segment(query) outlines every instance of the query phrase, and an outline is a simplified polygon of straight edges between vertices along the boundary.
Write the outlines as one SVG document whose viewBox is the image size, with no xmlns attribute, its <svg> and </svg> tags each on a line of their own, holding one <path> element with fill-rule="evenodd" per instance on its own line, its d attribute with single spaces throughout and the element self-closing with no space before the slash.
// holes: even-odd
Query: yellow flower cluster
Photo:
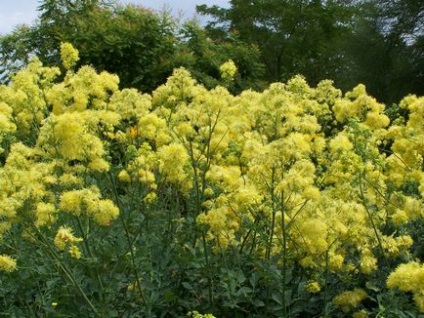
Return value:
<svg viewBox="0 0 424 318">
<path fill-rule="evenodd" d="M 390 122 L 389 118 L 383 114 L 384 108 L 385 108 L 383 104 L 379 104 L 375 99 L 366 94 L 366 90 L 364 85 L 360 84 L 347 94 L 346 95 L 346 99 L 339 99 L 334 103 L 333 109 L 336 120 L 343 123 L 349 120 L 355 119 L 363 123 L 371 129 L 378 129 L 387 127 Z"/>
<path fill-rule="evenodd" d="M 11 272 L 15 270 L 16 270 L 16 260 L 15 260 L 9 256 L 5 255 L 0 255 L 0 270 L 6 272 Z"/>
<path fill-rule="evenodd" d="M 99 114 L 96 112 L 87 111 L 82 114 L 78 112 L 66 113 L 57 116 L 53 115 L 48 118 L 41 129 L 38 141 L 38 145 L 44 156 L 54 159 L 59 159 L 68 162 L 72 161 L 77 162 L 76 166 L 87 168 L 93 171 L 98 171 L 100 172 L 109 170 L 109 163 L 103 159 L 105 154 L 104 145 L 101 139 L 92 132 L 95 126 L 100 124 L 112 126 L 118 122 L 119 117 L 116 115 L 99 117 L 108 113 Z"/>
<path fill-rule="evenodd" d="M 187 314 L 188 317 L 197 318 L 214 318 L 216 317 L 212 314 L 200 314 L 200 313 L 196 311 L 192 311 Z"/>
<path fill-rule="evenodd" d="M 55 177 L 51 175 L 54 164 L 43 162 L 34 162 L 33 160 L 36 155 L 35 150 L 20 143 L 16 143 L 11 146 L 9 154 L 5 165 L 0 168 L 0 235 L 9 229 L 14 222 L 21 222 L 33 219 L 35 226 L 39 227 L 50 224 L 55 221 L 55 216 L 54 195 L 49 191 L 49 187 L 53 185 L 56 181 Z M 27 211 L 25 207 L 31 207 Z"/>
<path fill-rule="evenodd" d="M 361 310 L 356 312 L 355 311 L 352 315 L 352 318 L 365 318 L 369 317 L 369 315 L 367 311 L 365 310 Z"/>
<path fill-rule="evenodd" d="M 190 175 L 187 174 L 185 170 L 189 169 L 189 157 L 187 153 L 185 148 L 181 145 L 177 144 L 172 144 L 165 146 L 161 147 L 158 151 L 158 170 L 170 183 L 179 184 L 185 193 L 188 190 L 192 187 L 192 183 Z"/>
<path fill-rule="evenodd" d="M 89 217 L 102 226 L 119 216 L 119 210 L 115 203 L 122 196 L 136 196 L 144 204 L 158 203 L 157 199 L 174 195 L 195 221 L 215 251 L 229 247 L 249 251 L 254 257 L 283 259 L 285 265 L 301 264 L 310 276 L 306 291 L 319 293 L 321 287 L 315 279 L 325 272 L 342 275 L 356 271 L 363 275 L 372 275 L 379 267 L 382 253 L 385 258 L 407 256 L 414 242 L 407 232 L 409 223 L 423 218 L 424 168 L 424 97 L 408 96 L 399 105 L 409 115 L 390 124 L 383 105 L 367 95 L 364 85 L 360 85 L 344 95 L 327 80 L 312 89 L 300 75 L 285 83 L 274 83 L 262 93 L 247 91 L 233 97 L 224 86 L 208 90 L 196 82 L 184 68 L 176 69 L 167 82 L 148 96 L 133 89 L 118 90 L 118 77 L 104 72 L 99 74 L 88 65 L 65 73 L 62 82 L 54 82 L 59 72 L 58 68 L 46 68 L 35 58 L 27 68 L 16 74 L 10 86 L 0 86 L 0 155 L 4 157 L 0 167 L 0 234 L 6 237 L 8 230 L 16 224 L 30 224 L 40 230 L 44 227 L 60 226 L 61 213 L 79 217 Z M 362 289 L 341 293 L 333 301 L 344 310 L 354 309 L 367 296 Z M 56 236 L 55 244 L 62 249 L 69 245 L 69 254 L 78 259 L 81 255 L 69 227 L 63 225 Z M 73 68 L 78 59 L 78 52 L 68 44 L 62 44 L 62 56 L 65 69 Z M 233 78 L 237 70 L 230 60 L 221 67 L 224 80 Z M 400 287 L 401 269 L 389 277 L 389 287 Z M 410 290 L 419 304 L 422 290 Z"/>
<path fill-rule="evenodd" d="M 16 126 L 12 121 L 12 112 L 13 112 L 12 108 L 8 106 L 9 105 L 4 102 L 3 103 L 0 99 L 0 154 L 5 150 L 1 147 L 3 140 L 16 131 Z"/>
<path fill-rule="evenodd" d="M 345 291 L 338 295 L 333 299 L 333 303 L 337 306 L 341 308 L 344 312 L 348 312 L 353 309 L 359 306 L 362 301 L 367 298 L 367 294 L 364 290 L 359 288 L 355 288 L 354 290 L 350 291 Z"/>
<path fill-rule="evenodd" d="M 412 292 L 414 300 L 415 301 L 420 312 L 424 312 L 424 266 L 416 262 L 410 262 L 408 263 L 399 265 L 394 272 L 389 275 L 387 282 L 387 287 L 392 288 L 397 288 L 400 290 L 407 292 Z"/>
<path fill-rule="evenodd" d="M 220 68 L 221 78 L 225 81 L 232 81 L 237 71 L 237 68 L 235 64 L 231 59 L 220 66 Z"/>
<path fill-rule="evenodd" d="M 72 230 L 68 227 L 61 226 L 58 230 L 54 240 L 54 243 L 57 248 L 62 251 L 68 248 L 68 251 L 70 255 L 74 258 L 78 259 L 81 257 L 81 253 L 78 248 L 78 247 L 74 244 L 82 241 L 82 238 L 78 238 L 73 235 Z"/>
<path fill-rule="evenodd" d="M 60 47 L 60 53 L 61 59 L 63 64 L 66 69 L 70 69 L 72 67 L 78 62 L 79 58 L 79 52 L 69 43 L 62 43 Z"/>
<path fill-rule="evenodd" d="M 119 215 L 119 210 L 110 199 L 101 199 L 101 194 L 98 188 L 94 186 L 87 189 L 66 191 L 61 194 L 60 199 L 59 208 L 63 211 L 73 215 L 79 216 L 85 213 L 94 219 L 99 225 L 107 225 Z"/>
<path fill-rule="evenodd" d="M 43 67 L 41 62 L 37 58 L 33 58 L 27 67 L 13 76 L 11 85 L 0 85 L 0 136 L 8 133 L 15 132 L 19 140 L 23 142 L 33 144 L 37 135 L 42 122 L 46 117 L 48 108 L 45 97 L 45 93 L 51 88 L 53 81 L 60 73 L 58 68 L 51 68 Z"/>
<path fill-rule="evenodd" d="M 209 225 L 208 238 L 222 248 L 231 245 L 241 246 L 240 238 L 249 238 L 247 229 L 242 226 L 243 222 L 253 222 L 261 215 L 266 216 L 271 236 L 271 253 L 280 253 L 282 248 L 292 248 L 302 265 L 320 271 L 326 266 L 333 272 L 350 271 L 355 267 L 369 275 L 378 269 L 378 258 L 373 254 L 380 243 L 387 256 L 395 256 L 412 245 L 410 236 L 384 236 L 378 229 L 393 208 L 385 199 L 388 189 L 386 182 L 390 181 L 385 170 L 386 155 L 380 149 L 387 132 L 388 118 L 383 114 L 384 107 L 366 94 L 362 84 L 344 96 L 327 81 L 320 83 L 316 89 L 310 88 L 302 77 L 297 77 L 285 84 L 273 84 L 264 93 L 243 92 L 240 96 L 232 97 L 222 88 L 208 91 L 196 84 L 184 69 L 176 71 L 166 84 L 153 93 L 153 103 L 156 115 L 165 119 L 175 143 L 183 146 L 188 157 L 184 171 L 180 171 L 180 176 L 204 182 L 197 189 L 206 197 L 202 205 L 206 210 L 198 215 L 197 223 Z M 333 115 L 338 122 L 346 124 L 341 130 L 325 134 L 323 124 L 333 125 Z M 360 256 L 356 259 L 347 260 L 346 256 L 353 250 Z M 283 235 L 290 236 L 290 241 L 286 247 L 281 246 Z M 258 254 L 263 253 L 263 247 L 256 246 Z M 159 176 L 170 173 L 159 169 Z M 404 198 L 404 203 L 412 198 Z M 348 248 L 343 242 L 349 242 Z M 197 186 L 195 181 L 190 186 Z"/>
<path fill-rule="evenodd" d="M 321 287 L 319 283 L 316 281 L 309 281 L 306 286 L 306 290 L 311 293 L 317 293 L 321 291 Z"/>
</svg>

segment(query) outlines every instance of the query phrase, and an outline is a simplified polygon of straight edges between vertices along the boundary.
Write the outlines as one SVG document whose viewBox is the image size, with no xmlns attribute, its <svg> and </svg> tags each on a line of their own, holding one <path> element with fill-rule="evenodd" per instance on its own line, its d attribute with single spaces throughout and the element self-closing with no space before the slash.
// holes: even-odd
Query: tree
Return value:
<svg viewBox="0 0 424 318">
<path fill-rule="evenodd" d="M 159 14 L 139 6 L 132 5 L 120 6 L 111 1 L 89 0 L 63 0 L 59 1 L 45 0 L 40 6 L 40 19 L 35 25 L 18 28 L 11 33 L 0 38 L 0 57 L 5 67 L 1 70 L 4 76 L 23 64 L 27 64 L 30 55 L 36 54 L 45 65 L 57 64 L 60 59 L 58 49 L 61 42 L 71 42 L 80 52 L 80 63 L 92 65 L 99 71 L 105 70 L 119 75 L 122 87 L 136 87 L 145 91 L 150 91 L 165 80 L 172 70 L 163 69 L 164 61 L 173 55 L 176 45 L 176 39 L 174 35 L 175 20 L 166 12 Z"/>
<path fill-rule="evenodd" d="M 424 3 L 419 1 L 402 0 L 396 1 L 378 0 L 380 1 L 367 1 L 361 5 L 361 10 L 353 29 L 352 36 L 346 44 L 346 53 L 353 64 L 352 77 L 349 84 L 353 85 L 352 81 L 365 83 L 369 91 L 380 100 L 389 103 L 398 102 L 402 96 L 411 93 L 424 94 L 424 75 L 422 71 L 424 67 L 424 35 L 423 31 L 424 23 Z"/>
<path fill-rule="evenodd" d="M 225 40 L 213 39 L 209 36 L 207 31 L 200 26 L 197 21 L 192 20 L 184 23 L 180 32 L 180 42 L 174 58 L 170 61 L 172 64 L 171 68 L 182 66 L 189 70 L 194 78 L 199 82 L 209 88 L 214 87 L 219 84 L 223 85 L 227 84 L 229 89 L 234 93 L 238 93 L 245 89 L 251 88 L 258 90 L 262 89 L 264 85 L 262 78 L 264 73 L 264 66 L 260 59 L 260 52 L 257 46 L 240 41 L 236 35 L 228 35 Z M 230 83 L 224 83 L 221 78 L 220 66 L 229 60 L 233 60 L 238 69 L 234 80 Z"/>
<path fill-rule="evenodd" d="M 24 25 L 19 26 L 9 34 L 0 37 L 0 74 L 2 74 L 1 81 L 6 82 L 9 80 L 8 75 L 16 72 L 21 67 L 28 64 L 30 57 L 35 55 L 39 57 L 42 62 L 49 65 L 58 65 L 60 61 L 58 49 L 61 41 L 66 41 L 66 34 L 71 33 L 70 30 L 78 31 L 75 27 L 76 21 L 86 19 L 89 14 L 97 8 L 102 8 L 111 5 L 111 2 L 106 2 L 102 0 L 43 0 L 38 8 L 40 14 L 39 19 L 35 24 L 30 26 Z"/>
<path fill-rule="evenodd" d="M 164 61 L 172 57 L 175 51 L 176 41 L 174 34 L 174 21 L 167 13 L 157 14 L 140 6 L 128 5 L 126 6 L 118 6 L 113 10 L 99 9 L 93 12 L 85 19 L 78 19 L 75 25 L 78 32 L 71 31 L 66 37 L 69 42 L 73 43 L 81 53 L 81 63 L 95 65 L 97 69 L 119 74 L 122 87 L 135 87 L 145 91 L 150 91 L 166 80 L 164 74 L 169 75 L 171 70 L 163 68 Z"/>
<path fill-rule="evenodd" d="M 237 32 L 242 41 L 256 44 L 261 52 L 261 58 L 266 66 L 265 80 L 270 81 L 283 81 L 298 73 L 304 75 L 311 84 L 317 84 L 321 79 L 330 78 L 346 92 L 359 83 L 364 83 L 371 94 L 387 104 L 399 101 L 401 97 L 409 93 L 424 94 L 424 32 L 424 2 L 413 0 L 366 0 L 362 1 L 346 0 L 323 1 L 317 0 L 267 0 L 259 1 L 231 0 L 229 9 L 204 5 L 197 7 L 199 13 L 213 17 L 206 28 L 214 38 L 225 38 L 229 32 Z"/>
<path fill-rule="evenodd" d="M 353 10 L 350 1 L 321 1 L 289 0 L 279 1 L 275 0 L 257 1 L 232 0 L 228 9 L 204 5 L 196 7 L 199 13 L 212 16 L 214 20 L 207 25 L 208 30 L 217 37 L 224 37 L 229 33 L 238 33 L 241 40 L 257 45 L 261 51 L 262 60 L 266 66 L 266 80 L 271 81 L 283 81 L 299 73 L 305 75 L 313 84 L 325 78 L 332 77 L 339 70 L 342 57 L 339 53 L 338 47 L 341 39 L 348 33 Z"/>
<path fill-rule="evenodd" d="M 60 61 L 58 49 L 61 42 L 69 42 L 80 51 L 80 65 L 92 65 L 99 71 L 106 71 L 120 75 L 120 87 L 133 87 L 149 92 L 167 80 L 173 69 L 182 66 L 192 71 L 196 80 L 210 88 L 222 83 L 235 93 L 247 88 L 260 89 L 263 70 L 258 48 L 254 45 L 246 44 L 236 37 L 213 41 L 198 23 L 191 21 L 181 24 L 166 11 L 158 13 L 139 6 L 131 5 L 121 6 L 112 1 L 90 0 L 44 0 L 39 8 L 40 12 L 39 22 L 32 26 L 21 26 L 9 34 L 0 37 L 0 59 L 2 82 L 8 82 L 8 74 L 13 73 L 28 62 L 31 55 L 37 55 L 45 65 L 57 65 Z M 219 66 L 230 59 L 236 63 L 238 71 L 233 82 L 224 84 L 221 80 Z"/>
</svg>

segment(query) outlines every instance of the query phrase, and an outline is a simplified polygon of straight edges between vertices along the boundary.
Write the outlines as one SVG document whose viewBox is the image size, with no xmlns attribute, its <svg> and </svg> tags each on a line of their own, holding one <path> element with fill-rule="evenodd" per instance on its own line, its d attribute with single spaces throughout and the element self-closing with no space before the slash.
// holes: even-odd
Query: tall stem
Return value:
<svg viewBox="0 0 424 318">
<path fill-rule="evenodd" d="M 119 218 L 123 226 L 127 242 L 129 246 L 129 250 L 131 258 L 131 262 L 133 267 L 134 274 L 136 279 L 136 283 L 137 289 L 144 305 L 147 309 L 148 307 L 144 295 L 142 288 L 141 289 L 140 276 L 135 261 L 135 257 L 133 249 L 133 245 L 135 241 L 131 241 L 129 231 L 123 216 L 122 213 L 119 213 Z M 112 184 L 113 193 L 114 195 L 115 201 L 118 207 L 121 212 L 124 210 L 120 202 L 119 195 L 118 196 L 115 180 L 111 172 L 109 172 L 109 177 Z"/>
<path fill-rule="evenodd" d="M 362 175 L 360 175 L 359 185 L 360 189 L 360 193 L 361 199 L 362 201 L 368 217 L 371 223 L 374 232 L 383 258 L 388 269 L 390 266 L 386 254 L 385 254 L 383 246 L 380 235 L 379 236 L 378 230 L 373 218 L 370 209 L 369 211 L 367 200 L 365 196 L 365 192 L 363 188 L 362 179 Z"/>
<path fill-rule="evenodd" d="M 81 220 L 79 216 L 76 216 L 77 223 L 80 231 L 83 237 L 83 243 L 87 251 L 87 252 L 91 259 L 94 259 L 94 256 L 90 247 L 88 240 L 88 236 L 86 232 L 83 228 Z M 103 291 L 104 290 L 103 283 L 100 276 L 99 272 L 95 270 L 95 274 L 94 274 L 99 285 L 101 291 Z M 99 292 L 99 297 L 102 303 L 106 305 L 105 302 L 104 296 L 102 292 Z M 90 269 L 91 273 L 93 273 L 92 269 L 91 271 Z"/>
<path fill-rule="evenodd" d="M 287 317 L 286 299 L 285 294 L 286 288 L 286 283 L 287 261 L 287 230 L 285 220 L 284 197 L 284 193 L 282 190 L 281 195 L 281 204 L 280 208 L 281 212 L 281 221 L 283 240 L 283 252 L 282 285 L 282 297 L 283 317 Z"/>
<path fill-rule="evenodd" d="M 270 193 L 271 195 L 271 205 L 272 215 L 270 233 L 268 245 L 266 251 L 266 259 L 269 260 L 271 255 L 271 249 L 272 249 L 274 233 L 275 223 L 276 214 L 277 210 L 275 202 L 274 184 L 275 180 L 275 168 L 272 168 L 271 177 Z"/>
<path fill-rule="evenodd" d="M 328 292 L 327 284 L 328 282 L 328 276 L 329 270 L 328 272 L 329 254 L 329 249 L 327 249 L 325 256 L 325 263 L 324 282 L 324 301 L 323 318 L 327 318 L 328 317 L 327 310 Z"/>
<path fill-rule="evenodd" d="M 41 239 L 41 240 L 43 244 L 47 249 L 49 253 L 56 262 L 56 263 L 60 269 L 65 275 L 65 276 L 72 284 L 77 290 L 94 313 L 96 316 L 101 317 L 101 316 L 93 304 L 89 299 L 78 282 L 76 281 L 71 272 L 61 260 L 54 249 L 53 249 L 51 245 L 41 232 L 36 227 L 35 229 L 36 231 Z"/>
</svg>

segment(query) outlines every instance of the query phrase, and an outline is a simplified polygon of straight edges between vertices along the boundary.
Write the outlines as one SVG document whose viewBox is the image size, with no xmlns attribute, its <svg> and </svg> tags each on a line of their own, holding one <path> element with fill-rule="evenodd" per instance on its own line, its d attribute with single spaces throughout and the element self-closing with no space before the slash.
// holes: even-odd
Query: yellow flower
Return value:
<svg viewBox="0 0 424 318">
<path fill-rule="evenodd" d="M 352 314 L 352 318 L 367 318 L 368 316 L 368 315 L 367 311 L 363 310 L 359 310 L 361 311 L 358 311 Z"/>
<path fill-rule="evenodd" d="M 111 224 L 110 223 L 110 221 L 116 218 L 119 214 L 119 209 L 115 205 L 110 199 L 102 199 L 104 200 L 99 200 L 98 199 L 97 204 L 91 205 L 87 205 L 87 208 L 88 212 L 98 224 L 105 225 Z"/>
<path fill-rule="evenodd" d="M 69 43 L 62 43 L 60 47 L 60 53 L 62 61 L 63 64 L 66 69 L 69 69 L 75 65 L 79 59 L 79 52 Z"/>
<path fill-rule="evenodd" d="M 83 184 L 83 182 L 82 178 L 71 173 L 65 173 L 61 175 L 58 180 L 60 185 L 67 187 L 71 187 L 73 188 L 84 185 Z"/>
<path fill-rule="evenodd" d="M 237 68 L 235 64 L 232 60 L 228 60 L 228 61 L 221 65 L 220 68 L 221 76 L 224 81 L 232 81 L 237 71 Z"/>
<path fill-rule="evenodd" d="M 79 259 L 80 259 L 82 254 L 81 253 L 79 249 L 76 245 L 71 245 L 69 248 L 69 254 L 70 254 L 72 258 Z"/>
<path fill-rule="evenodd" d="M 155 175 L 150 171 L 146 169 L 143 168 L 138 171 L 139 181 L 143 183 L 147 184 L 151 187 L 155 185 Z"/>
<path fill-rule="evenodd" d="M 392 289 L 397 288 L 403 291 L 414 291 L 419 290 L 424 283 L 424 268 L 419 263 L 415 262 L 410 262 L 406 264 L 402 264 L 397 267 L 395 271 L 390 274 L 387 281 L 387 287 Z"/>
<path fill-rule="evenodd" d="M 138 137 L 139 133 L 138 132 L 138 127 L 136 126 L 134 126 L 129 129 L 128 134 L 130 137 L 134 139 Z"/>
<path fill-rule="evenodd" d="M 71 244 L 76 243 L 82 241 L 82 238 L 78 238 L 73 235 L 72 231 L 69 227 L 61 226 L 58 231 L 55 237 L 54 242 L 55 246 L 60 250 L 64 250 L 66 248 L 67 244 Z"/>
<path fill-rule="evenodd" d="M 416 304 L 420 312 L 424 312 L 424 290 L 422 286 L 424 285 L 424 266 L 416 262 L 410 262 L 408 263 L 399 265 L 394 272 L 392 272 L 387 280 L 387 287 L 392 289 L 397 288 L 403 291 L 408 292 L 412 292 Z"/>
<path fill-rule="evenodd" d="M 167 180 L 172 183 L 176 183 L 182 186 L 187 190 L 191 187 L 191 180 L 185 171 L 185 166 L 188 165 L 189 157 L 186 150 L 182 145 L 178 144 L 169 144 L 171 145 L 164 146 L 160 148 L 157 154 L 159 162 L 159 170 Z"/>
<path fill-rule="evenodd" d="M 93 171 L 104 172 L 109 170 L 110 166 L 108 162 L 101 158 L 95 158 L 88 164 L 88 168 L 92 170 Z"/>
<path fill-rule="evenodd" d="M 127 183 L 131 182 L 131 177 L 127 171 L 125 170 L 121 170 L 119 174 L 118 175 L 119 180 L 122 182 L 127 182 Z"/>
<path fill-rule="evenodd" d="M 74 190 L 72 191 L 65 192 L 61 195 L 60 199 L 59 208 L 64 211 L 70 213 L 74 215 L 80 215 L 82 211 L 81 208 L 81 191 L 79 190 Z"/>
<path fill-rule="evenodd" d="M 313 281 L 309 282 L 306 286 L 306 290 L 311 293 L 316 293 L 320 292 L 321 288 L 320 284 L 319 283 L 315 281 Z"/>
<path fill-rule="evenodd" d="M 16 270 L 16 260 L 6 255 L 0 255 L 0 271 L 11 272 L 15 270 Z"/>
<path fill-rule="evenodd" d="M 54 204 L 49 203 L 39 202 L 36 207 L 36 216 L 37 218 L 35 224 L 38 227 L 45 225 L 51 224 L 55 219 L 55 215 L 56 209 L 54 205 Z"/>
<path fill-rule="evenodd" d="M 96 187 L 92 187 L 88 189 L 75 190 L 64 192 L 60 198 L 59 208 L 66 212 L 77 216 L 85 212 L 93 218 L 98 224 L 105 225 L 109 224 L 111 220 L 116 218 L 119 214 L 119 210 L 110 199 L 100 199 L 101 195 L 100 190 Z"/>
<path fill-rule="evenodd" d="M 408 215 L 407 214 L 404 210 L 400 209 L 396 209 L 395 213 L 391 216 L 392 222 L 397 226 L 408 223 L 409 219 Z"/>
<path fill-rule="evenodd" d="M 152 192 L 148 193 L 145 197 L 144 200 L 146 203 L 154 203 L 157 199 L 157 195 L 155 194 L 157 193 Z"/>
<path fill-rule="evenodd" d="M 204 194 L 205 196 L 210 197 L 214 195 L 214 190 L 211 188 L 209 187 L 204 190 Z"/>
<path fill-rule="evenodd" d="M 421 291 L 413 293 L 413 298 L 418 308 L 421 313 L 424 313 L 424 291 Z"/>
<path fill-rule="evenodd" d="M 318 254 L 324 253 L 328 248 L 328 244 L 324 239 L 327 235 L 328 227 L 326 223 L 321 220 L 317 219 L 308 219 L 301 222 L 298 226 L 300 234 L 303 239 L 304 243 L 304 247 L 312 254 Z"/>
<path fill-rule="evenodd" d="M 361 271 L 365 274 L 369 274 L 373 272 L 378 269 L 377 264 L 377 259 L 372 255 L 370 251 L 366 250 L 361 254 L 360 261 L 360 265 Z"/>
<path fill-rule="evenodd" d="M 197 318 L 214 318 L 216 317 L 212 314 L 200 314 L 199 312 L 195 311 L 190 311 L 190 313 L 189 311 L 187 315 L 188 317 Z"/>
<path fill-rule="evenodd" d="M 344 261 L 344 257 L 343 256 L 339 254 L 335 254 L 330 252 L 329 255 L 328 263 L 328 267 L 332 270 L 336 271 L 341 269 Z"/>
<path fill-rule="evenodd" d="M 339 307 L 345 312 L 347 312 L 359 306 L 360 303 L 367 297 L 367 293 L 362 289 L 358 288 L 356 288 L 352 291 L 347 291 L 343 292 L 335 297 L 333 301 L 334 304 Z"/>
<path fill-rule="evenodd" d="M 339 133 L 338 135 L 333 138 L 330 142 L 330 148 L 332 152 L 339 152 L 348 151 L 352 149 L 353 149 L 353 145 L 350 141 L 346 133 Z"/>
</svg>

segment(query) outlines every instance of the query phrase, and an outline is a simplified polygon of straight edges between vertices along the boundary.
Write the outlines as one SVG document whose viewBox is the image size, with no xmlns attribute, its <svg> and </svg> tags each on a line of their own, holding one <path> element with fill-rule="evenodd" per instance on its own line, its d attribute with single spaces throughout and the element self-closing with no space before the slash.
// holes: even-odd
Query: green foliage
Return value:
<svg viewBox="0 0 424 318">
<path fill-rule="evenodd" d="M 212 41 L 201 27 L 195 21 L 189 21 L 180 26 L 177 20 L 166 11 L 157 13 L 143 7 L 129 4 L 122 6 L 113 1 L 85 0 L 63 1 L 45 1 L 41 2 L 39 20 L 33 25 L 16 28 L 13 32 L 0 37 L 0 69 L 1 81 L 5 83 L 10 81 L 9 74 L 13 74 L 21 67 L 28 64 L 30 58 L 34 53 L 46 65 L 58 65 L 60 61 L 58 48 L 62 42 L 69 42 L 80 51 L 80 65 L 92 65 L 99 71 L 106 71 L 119 75 L 121 87 L 134 87 L 148 93 L 165 82 L 175 68 L 183 66 L 190 70 L 198 81 L 210 88 L 223 83 L 220 79 L 219 66 L 230 59 L 235 62 L 239 70 L 233 82 L 225 84 L 233 92 L 237 93 L 247 88 L 262 89 L 261 80 L 263 67 L 259 60 L 259 50 L 253 45 L 245 44 L 235 38 L 222 42 Z"/>
<path fill-rule="evenodd" d="M 334 78 L 334 73 L 343 67 L 339 54 L 338 46 L 341 38 L 349 31 L 349 25 L 352 14 L 349 2 L 345 2 L 301 1 L 278 1 L 271 0 L 258 2 L 230 1 L 230 8 L 224 9 L 216 6 L 210 7 L 203 5 L 197 7 L 199 13 L 211 15 L 216 21 L 209 23 L 208 28 L 210 32 L 219 38 L 227 37 L 229 33 L 236 33 L 242 41 L 258 45 L 261 52 L 262 60 L 266 66 L 266 80 L 270 82 L 287 80 L 296 74 L 302 74 L 315 84 L 325 78 Z"/>
<path fill-rule="evenodd" d="M 377 98 L 389 104 L 399 102 L 402 97 L 410 93 L 423 94 L 423 88 L 424 78 L 421 71 L 423 67 L 423 54 L 424 50 L 423 41 L 424 34 L 420 31 L 424 22 L 423 17 L 424 8 L 422 2 L 418 1 L 365 1 L 356 20 L 351 38 L 346 43 L 346 54 L 353 64 L 351 71 L 352 76 L 350 80 L 346 78 L 346 84 L 352 85 L 356 82 L 362 82 L 366 84 L 370 92 Z"/>
<path fill-rule="evenodd" d="M 243 90 L 249 88 L 257 90 L 262 89 L 264 84 L 260 81 L 263 75 L 264 69 L 263 65 L 259 62 L 260 54 L 256 46 L 241 42 L 236 36 L 228 38 L 223 41 L 210 38 L 205 30 L 195 21 L 188 21 L 184 23 L 180 32 L 181 42 L 174 57 L 171 61 L 173 67 L 177 67 L 182 66 L 189 70 L 195 79 L 207 87 L 212 88 L 218 85 L 225 85 L 234 93 L 239 93 Z M 220 71 L 220 66 L 229 60 L 233 60 L 239 70 L 234 78 L 228 86 L 222 81 Z"/>
<path fill-rule="evenodd" d="M 39 21 L 34 26 L 19 28 L 8 35 L 2 36 L 0 40 L 1 56 L 5 63 L 5 67 L 2 71 L 6 74 L 14 71 L 13 63 L 27 63 L 29 55 L 35 53 L 46 65 L 59 64 L 60 58 L 57 50 L 61 42 L 71 42 L 80 52 L 80 60 L 82 64 L 95 66 L 98 71 L 108 71 L 120 75 L 120 87 L 136 87 L 144 91 L 150 91 L 164 81 L 172 70 L 163 68 L 163 63 L 173 55 L 176 42 L 174 31 L 175 22 L 166 12 L 158 14 L 139 6 L 132 5 L 120 6 L 110 2 L 97 1 L 46 1 L 38 8 L 41 12 Z M 16 42 L 22 45 L 16 46 Z"/>
<path fill-rule="evenodd" d="M 257 45 L 261 53 L 261 60 L 266 66 L 264 80 L 268 82 L 287 80 L 296 74 L 303 74 L 313 86 L 323 79 L 330 78 L 345 91 L 352 89 L 357 83 L 364 83 L 373 96 L 388 104 L 399 102 L 402 97 L 410 93 L 423 94 L 423 23 L 423 2 L 411 0 L 395 1 L 376 0 L 362 1 L 298 1 L 286 0 L 246 1 L 232 0 L 228 8 L 203 5 L 196 7 L 199 13 L 213 17 L 206 27 L 212 39 L 224 39 L 235 32 L 243 42 Z"/>
</svg>

